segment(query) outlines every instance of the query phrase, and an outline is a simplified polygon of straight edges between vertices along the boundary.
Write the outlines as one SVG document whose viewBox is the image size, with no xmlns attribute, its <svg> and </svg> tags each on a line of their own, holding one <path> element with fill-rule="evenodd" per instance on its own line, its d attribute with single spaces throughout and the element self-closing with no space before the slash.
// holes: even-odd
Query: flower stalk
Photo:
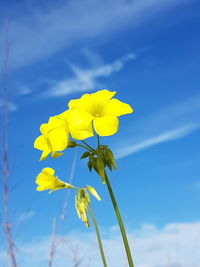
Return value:
<svg viewBox="0 0 200 267">
<path fill-rule="evenodd" d="M 105 257 L 103 248 L 100 235 L 98 227 L 94 214 L 90 205 L 89 205 L 88 209 L 90 213 L 91 217 L 92 218 L 95 229 L 98 242 L 99 247 L 102 260 L 104 267 L 107 267 L 106 259 Z"/>
<path fill-rule="evenodd" d="M 129 263 L 129 267 L 134 267 L 133 260 L 131 254 L 131 252 L 129 246 L 128 241 L 125 230 L 121 216 L 119 210 L 114 194 L 111 187 L 106 171 L 105 173 L 105 182 L 111 199 L 115 213 L 117 218 L 121 233 L 123 240 L 124 245 L 127 257 L 128 263 Z"/>
<path fill-rule="evenodd" d="M 82 141 L 91 151 L 95 152 L 95 150 L 83 140 Z"/>
<path fill-rule="evenodd" d="M 117 218 L 121 233 L 123 240 L 124 245 L 127 257 L 128 263 L 129 263 L 129 267 L 134 267 L 133 261 L 131 253 L 129 246 L 129 245 L 126 233 L 123 223 L 118 206 L 112 189 L 110 182 L 105 169 L 104 170 L 104 181 L 107 187 L 112 203 L 115 213 Z M 100 138 L 98 134 L 97 137 L 98 148 L 100 148 Z"/>
</svg>

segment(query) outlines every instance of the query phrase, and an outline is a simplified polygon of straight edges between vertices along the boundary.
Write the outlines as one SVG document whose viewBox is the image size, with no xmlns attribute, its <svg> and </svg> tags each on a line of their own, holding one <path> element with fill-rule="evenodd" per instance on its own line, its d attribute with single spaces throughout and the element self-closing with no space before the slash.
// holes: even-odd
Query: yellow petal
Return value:
<svg viewBox="0 0 200 267">
<path fill-rule="evenodd" d="M 87 187 L 86 187 L 89 192 L 98 200 L 100 201 L 101 199 L 97 192 L 93 187 L 88 185 Z"/>
<path fill-rule="evenodd" d="M 103 115 L 111 115 L 120 116 L 125 114 L 132 113 L 133 111 L 133 110 L 130 105 L 118 100 L 119 99 L 111 99 L 107 104 L 105 107 L 105 109 L 103 111 Z"/>
<path fill-rule="evenodd" d="M 96 92 L 91 94 L 92 100 L 96 102 L 99 102 L 100 101 L 105 103 L 109 101 L 116 93 L 115 91 L 113 92 L 112 92 L 108 90 L 104 89 L 105 90 L 100 90 Z"/>
<path fill-rule="evenodd" d="M 115 134 L 118 130 L 118 123 L 119 125 L 118 118 L 115 116 L 107 115 L 99 118 L 95 118 L 93 124 L 94 122 L 94 128 L 98 135 L 103 136 L 109 136 Z"/>
<path fill-rule="evenodd" d="M 72 137 L 73 138 L 78 140 L 82 140 L 92 136 L 94 135 L 92 129 L 92 124 L 90 124 L 87 130 L 78 130 L 73 127 L 74 126 L 69 125 L 69 130 Z"/>
<path fill-rule="evenodd" d="M 102 116 L 102 112 L 104 109 L 108 101 L 114 96 L 116 92 L 111 92 L 107 90 L 101 90 L 92 94 L 91 95 L 92 102 L 89 108 L 86 103 L 86 107 L 85 105 L 84 109 L 87 108 L 89 113 L 94 116 L 97 117 Z"/>
<path fill-rule="evenodd" d="M 101 90 L 91 94 L 85 94 L 79 99 L 71 100 L 68 105 L 70 110 L 71 109 L 78 108 L 83 109 L 89 113 L 93 116 L 99 116 L 105 107 L 105 106 L 110 99 L 114 96 L 116 92 L 111 92 L 107 90 Z"/>
<path fill-rule="evenodd" d="M 45 174 L 41 172 L 36 178 L 36 185 L 37 183 L 40 189 L 39 191 L 45 190 L 50 188 L 51 182 L 51 176 L 50 176 L 47 174 Z"/>
<path fill-rule="evenodd" d="M 82 108 L 86 107 L 90 108 L 91 104 L 92 106 L 92 102 L 91 95 L 89 94 L 84 94 L 81 98 L 77 99 L 72 99 L 74 100 L 69 101 L 68 105 L 69 109 L 78 108 Z"/>
<path fill-rule="evenodd" d="M 43 151 L 43 152 L 40 158 L 40 161 L 45 160 L 51 152 L 50 148 L 49 150 L 47 150 Z"/>
<path fill-rule="evenodd" d="M 37 137 L 34 143 L 34 148 L 38 149 L 42 151 L 49 150 L 48 144 L 44 136 L 43 135 L 39 135 L 41 136 Z"/>
<path fill-rule="evenodd" d="M 68 118 L 67 118 L 69 125 L 71 125 L 78 130 L 87 130 L 89 126 L 90 125 L 93 118 L 87 111 L 83 110 L 84 109 L 74 108 L 76 109 L 69 110 L 68 114 Z"/>
<path fill-rule="evenodd" d="M 37 186 L 36 190 L 38 191 L 42 191 L 46 190 L 46 188 L 45 190 L 43 186 Z"/>
<path fill-rule="evenodd" d="M 57 116 L 53 116 L 55 117 L 50 117 L 48 122 L 48 126 L 49 130 L 51 130 L 55 128 L 61 127 L 66 129 L 66 130 L 68 129 L 68 125 L 67 122 Z"/>
<path fill-rule="evenodd" d="M 56 128 L 49 131 L 48 136 L 49 144 L 50 142 L 52 151 L 61 151 L 65 149 L 67 147 L 68 143 L 68 137 L 69 139 L 68 132 L 63 128 Z"/>
<path fill-rule="evenodd" d="M 54 175 L 55 174 L 55 170 L 49 167 L 44 168 L 42 169 L 42 173 L 49 174 L 50 175 Z"/>
<path fill-rule="evenodd" d="M 55 116 L 65 121 L 67 121 L 68 113 L 69 110 L 67 110 Z"/>
<path fill-rule="evenodd" d="M 43 135 L 46 137 L 48 133 L 49 129 L 49 128 L 47 123 L 43 123 L 45 124 L 41 124 L 40 129 L 40 131 L 42 134 Z"/>
<path fill-rule="evenodd" d="M 66 121 L 61 118 L 63 118 L 63 114 L 60 118 L 57 114 L 57 116 L 50 117 L 48 123 L 45 123 L 40 126 L 40 131 L 46 138 L 47 136 L 49 131 L 55 128 L 62 127 L 66 129 L 67 132 L 68 128 L 68 125 Z"/>
</svg>

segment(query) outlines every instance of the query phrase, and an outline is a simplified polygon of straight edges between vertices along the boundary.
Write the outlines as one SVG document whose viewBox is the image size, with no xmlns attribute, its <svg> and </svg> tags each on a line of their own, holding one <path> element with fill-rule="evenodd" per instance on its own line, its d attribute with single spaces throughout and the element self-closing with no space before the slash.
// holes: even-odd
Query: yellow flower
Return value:
<svg viewBox="0 0 200 267">
<path fill-rule="evenodd" d="M 61 119 L 57 116 L 53 116 L 55 117 L 50 117 L 48 123 L 42 124 L 40 128 L 41 135 L 37 138 L 36 139 L 34 143 L 34 148 L 41 150 L 43 152 L 39 160 L 44 160 L 52 151 L 52 157 L 55 158 L 60 156 L 64 153 L 58 153 L 58 151 L 62 151 L 67 147 L 69 138 L 69 131 L 67 122 Z"/>
<path fill-rule="evenodd" d="M 98 135 L 103 136 L 107 136 L 115 134 L 118 130 L 118 116 L 119 116 L 133 112 L 132 108 L 127 104 L 120 101 L 118 99 L 112 98 L 117 92 L 111 92 L 107 90 L 101 90 L 91 94 L 85 94 L 79 99 L 71 100 L 68 105 L 69 106 L 68 117 L 68 123 L 73 127 L 79 130 L 92 128 L 92 121 L 94 128 Z M 79 135 L 74 134 L 74 139 L 79 139 Z"/>
<path fill-rule="evenodd" d="M 60 189 L 67 188 L 73 188 L 73 186 L 60 180 L 56 177 L 54 176 L 55 170 L 51 169 L 53 168 L 46 168 L 42 169 L 41 174 L 40 172 L 36 178 L 36 181 L 35 181 L 38 186 L 36 189 L 37 191 L 41 191 L 50 189 L 50 192 Z"/>
<path fill-rule="evenodd" d="M 84 121 L 85 117 L 84 116 L 84 110 L 81 115 L 79 114 L 77 115 L 80 115 L 77 121 L 73 121 L 75 122 L 72 124 L 69 123 L 72 122 L 73 118 L 74 114 L 76 113 L 75 109 L 73 114 L 68 110 L 56 116 L 57 117 L 65 121 L 68 125 L 69 131 L 72 137 L 72 138 L 80 140 L 86 139 L 87 138 L 93 136 L 92 126 L 90 123 L 88 126 L 87 121 L 85 124 Z M 81 124 L 81 129 L 79 126 L 80 122 Z"/>
</svg>

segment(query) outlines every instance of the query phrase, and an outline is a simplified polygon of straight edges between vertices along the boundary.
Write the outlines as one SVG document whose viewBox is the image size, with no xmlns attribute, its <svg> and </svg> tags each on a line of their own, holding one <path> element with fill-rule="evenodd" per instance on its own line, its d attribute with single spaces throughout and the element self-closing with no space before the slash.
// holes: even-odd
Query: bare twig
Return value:
<svg viewBox="0 0 200 267">
<path fill-rule="evenodd" d="M 72 267 L 78 267 L 85 262 L 86 259 L 88 259 L 89 255 L 87 252 L 82 256 L 79 255 L 79 251 L 81 250 L 82 253 L 82 249 L 80 249 L 78 245 L 77 243 L 73 243 L 72 240 L 66 240 L 62 239 L 62 244 L 63 242 L 64 246 L 65 244 L 67 249 L 66 252 L 61 251 L 63 252 L 61 253 L 60 251 L 60 254 L 70 257 L 72 262 Z M 89 261 L 87 265 L 88 267 L 89 265 Z"/>
<path fill-rule="evenodd" d="M 53 261 L 57 245 L 56 242 L 56 220 L 54 217 L 52 225 L 52 241 L 50 250 L 48 266 L 51 267 L 53 266 Z M 63 221 L 64 221 L 66 213 L 67 203 L 69 195 L 69 190 L 67 190 L 65 197 L 63 206 L 61 212 L 60 216 L 60 220 L 58 232 L 61 233 Z M 72 183 L 74 175 L 76 164 L 76 153 L 75 155 L 72 164 L 70 175 L 69 183 Z"/>
<path fill-rule="evenodd" d="M 51 267 L 53 266 L 53 261 L 55 253 L 56 247 L 56 218 L 53 218 L 52 225 L 52 239 L 50 251 L 49 258 L 48 266 Z"/>
<path fill-rule="evenodd" d="M 68 189 L 66 192 L 64 201 L 62 211 L 61 209 L 60 220 L 59 231 L 60 233 L 62 229 L 62 225 L 66 215 L 67 204 L 70 192 Z M 69 183 L 72 184 L 74 177 L 75 170 L 76 166 L 77 159 L 77 155 L 76 150 L 74 156 L 71 169 L 70 174 Z"/>
<path fill-rule="evenodd" d="M 72 253 L 72 257 L 71 255 L 73 263 L 73 267 L 77 267 L 80 266 L 80 265 L 83 261 L 85 258 L 85 256 L 82 256 L 82 257 L 78 259 L 77 246 L 76 248 L 72 247 L 70 249 Z"/>
<path fill-rule="evenodd" d="M 3 83 L 2 90 L 2 126 L 3 124 L 2 131 L 2 175 L 3 195 L 4 215 L 4 219 L 2 225 L 4 231 L 7 244 L 7 251 L 9 263 L 11 267 L 17 267 L 16 259 L 14 249 L 14 243 L 12 239 L 12 225 L 9 221 L 9 211 L 8 213 L 9 205 L 9 194 L 8 179 L 9 175 L 8 158 L 8 136 L 7 132 L 8 126 L 8 119 L 9 109 L 8 96 L 7 83 L 8 71 L 9 51 L 10 53 L 9 46 L 9 40 L 8 36 L 9 32 L 9 24 L 7 21 L 6 27 L 5 50 L 5 56 L 3 64 L 3 75 L 2 79 Z"/>
</svg>

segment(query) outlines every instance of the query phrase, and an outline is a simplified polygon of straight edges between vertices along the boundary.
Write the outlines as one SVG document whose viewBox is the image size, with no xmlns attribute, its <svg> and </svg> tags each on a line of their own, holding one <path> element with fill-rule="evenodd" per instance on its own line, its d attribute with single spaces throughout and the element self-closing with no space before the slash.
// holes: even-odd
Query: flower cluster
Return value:
<svg viewBox="0 0 200 267">
<path fill-rule="evenodd" d="M 102 90 L 91 94 L 85 94 L 79 99 L 71 100 L 68 104 L 68 109 L 60 114 L 50 117 L 48 122 L 41 125 L 40 128 L 41 135 L 37 137 L 34 143 L 34 147 L 42 152 L 40 160 L 43 160 L 47 158 L 50 153 L 53 158 L 61 156 L 66 148 L 78 146 L 84 146 L 77 144 L 77 140 L 83 140 L 94 135 L 94 130 L 97 134 L 97 136 L 109 136 L 115 134 L 118 130 L 118 117 L 125 114 L 133 112 L 132 108 L 127 104 L 122 102 L 117 99 L 113 98 L 116 92 L 111 92 L 107 90 Z M 100 200 L 100 198 L 96 191 L 93 187 L 89 186 L 81 188 L 75 187 L 58 179 L 55 175 L 55 171 L 51 168 L 48 167 L 43 169 L 36 179 L 37 190 L 41 191 L 49 189 L 51 194 L 51 192 L 59 189 L 70 188 L 77 190 L 75 201 L 75 205 L 79 218 L 85 223 L 88 228 L 89 224 L 87 216 L 87 209 L 90 203 L 90 197 L 87 191 Z M 114 157 L 111 150 L 106 146 L 99 143 L 96 149 L 91 148 L 87 143 L 86 152 L 83 153 L 82 158 L 88 158 L 88 167 L 90 171 L 93 169 L 98 173 L 101 178 L 103 183 L 105 183 L 105 168 L 107 167 L 111 170 L 116 168 Z M 69 140 L 71 136 L 76 141 Z"/>
<path fill-rule="evenodd" d="M 51 117 L 47 123 L 41 125 L 40 129 L 41 135 L 34 141 L 34 147 L 42 151 L 42 154 L 39 160 L 44 160 L 51 153 L 52 157 L 55 158 L 63 154 L 62 151 L 68 147 L 69 141 L 69 135 L 76 140 L 83 140 L 94 135 L 93 130 L 100 136 L 109 136 L 115 134 L 118 130 L 118 116 L 134 112 L 128 104 L 122 102 L 112 97 L 117 93 L 106 90 L 102 90 L 91 94 L 85 94 L 79 99 L 71 100 L 68 104 L 68 110 L 58 115 Z"/>
</svg>

